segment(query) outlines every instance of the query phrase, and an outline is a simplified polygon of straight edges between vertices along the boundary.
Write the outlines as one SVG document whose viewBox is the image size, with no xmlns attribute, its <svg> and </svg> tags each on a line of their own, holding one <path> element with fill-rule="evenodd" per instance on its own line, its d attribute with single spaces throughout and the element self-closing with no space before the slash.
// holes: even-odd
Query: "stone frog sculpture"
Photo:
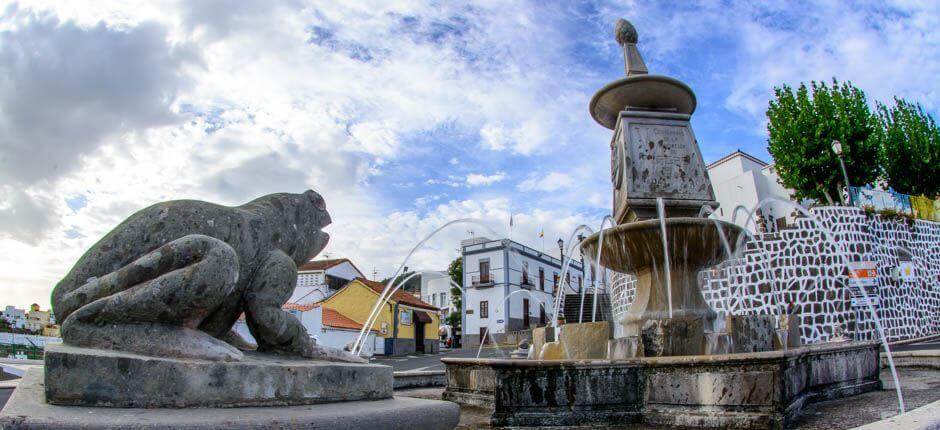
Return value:
<svg viewBox="0 0 940 430">
<path fill-rule="evenodd" d="M 244 358 L 241 350 L 253 347 L 231 329 L 243 311 L 259 351 L 335 361 L 365 362 L 359 358 L 340 350 L 318 346 L 298 320 L 281 309 L 296 287 L 297 265 L 308 261 L 325 247 L 330 236 L 320 230 L 331 223 L 323 198 L 311 189 L 301 194 L 282 193 L 267 195 L 237 207 L 228 207 L 195 200 L 168 201 L 151 206 L 132 215 L 89 249 L 55 288 L 52 295 L 53 308 L 62 325 L 61 331 L 64 343 L 76 346 L 126 351 L 156 356 L 234 361 Z"/>
</svg>

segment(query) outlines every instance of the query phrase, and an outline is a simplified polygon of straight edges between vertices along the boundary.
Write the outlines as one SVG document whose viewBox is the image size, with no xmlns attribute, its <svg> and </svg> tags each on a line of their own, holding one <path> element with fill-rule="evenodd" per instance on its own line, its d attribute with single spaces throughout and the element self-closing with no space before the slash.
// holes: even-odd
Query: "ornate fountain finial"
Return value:
<svg viewBox="0 0 940 430">
<path fill-rule="evenodd" d="M 622 18 L 619 18 L 616 24 L 615 31 L 615 36 L 618 43 L 622 46 L 625 44 L 630 43 L 636 44 L 638 39 L 637 31 L 633 25 L 628 21 Z"/>
<path fill-rule="evenodd" d="M 642 74 L 647 74 L 648 70 L 637 48 L 638 35 L 634 26 L 626 20 L 622 18 L 617 21 L 615 29 L 615 36 L 618 43 L 622 46 L 625 62 L 625 72 L 627 76 L 632 76 Z"/>
</svg>

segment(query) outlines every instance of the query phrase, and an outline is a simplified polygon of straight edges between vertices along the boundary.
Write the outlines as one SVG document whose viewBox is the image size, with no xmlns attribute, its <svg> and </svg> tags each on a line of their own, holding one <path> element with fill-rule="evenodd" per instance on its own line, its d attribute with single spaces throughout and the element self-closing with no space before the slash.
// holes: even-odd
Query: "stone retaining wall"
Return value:
<svg viewBox="0 0 940 430">
<path fill-rule="evenodd" d="M 739 315 L 778 315 L 783 311 L 800 317 L 801 341 L 806 344 L 830 341 L 839 327 L 856 340 L 877 339 L 870 312 L 866 306 L 852 306 L 852 300 L 865 297 L 860 289 L 848 287 L 844 262 L 872 261 L 877 267 L 876 285 L 865 289 L 867 294 L 877 297 L 877 313 L 889 342 L 940 333 L 940 223 L 918 220 L 911 223 L 867 215 L 860 209 L 852 207 L 822 207 L 810 210 L 819 222 L 809 218 L 798 218 L 795 226 L 772 233 L 761 234 L 748 244 L 743 256 L 723 263 L 719 268 L 702 273 L 702 286 L 706 301 L 720 313 Z M 914 280 L 900 280 L 896 271 L 900 262 L 906 260 L 913 262 Z"/>
</svg>

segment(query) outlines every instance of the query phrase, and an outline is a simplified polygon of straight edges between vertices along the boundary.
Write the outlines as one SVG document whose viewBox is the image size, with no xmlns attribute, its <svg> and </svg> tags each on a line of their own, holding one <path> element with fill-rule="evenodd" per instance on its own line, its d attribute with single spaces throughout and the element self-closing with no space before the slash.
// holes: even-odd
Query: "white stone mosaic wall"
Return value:
<svg viewBox="0 0 940 430">
<path fill-rule="evenodd" d="M 845 207 L 824 207 L 811 210 L 821 226 L 809 218 L 799 218 L 794 227 L 758 236 L 747 244 L 742 255 L 702 274 L 701 278 L 705 299 L 720 313 L 740 315 L 789 313 L 799 315 L 803 343 L 827 342 L 838 329 L 857 339 L 876 339 L 868 307 L 851 307 L 852 297 L 861 298 L 861 291 L 848 288 L 843 256 L 848 261 L 873 261 L 877 268 L 876 286 L 867 288 L 868 293 L 877 296 L 877 312 L 888 340 L 897 340 L 940 333 L 940 223 L 919 220 L 910 225 L 906 222 L 866 216 L 860 209 Z M 896 272 L 901 260 L 911 260 L 914 266 L 915 280 L 901 281 Z M 828 239 L 823 229 L 828 230 L 832 236 Z"/>
</svg>

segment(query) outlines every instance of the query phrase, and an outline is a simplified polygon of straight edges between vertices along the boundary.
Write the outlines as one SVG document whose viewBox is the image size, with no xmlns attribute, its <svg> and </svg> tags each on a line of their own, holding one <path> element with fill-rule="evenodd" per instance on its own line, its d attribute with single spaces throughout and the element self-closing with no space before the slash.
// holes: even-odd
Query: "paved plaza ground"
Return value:
<svg viewBox="0 0 940 430">
<path fill-rule="evenodd" d="M 848 429 L 894 415 L 897 411 L 897 401 L 890 373 L 885 369 L 880 376 L 885 386 L 882 390 L 844 399 L 808 405 L 790 428 L 810 430 L 821 429 Z M 940 400 L 940 370 L 920 368 L 900 368 L 899 373 L 903 394 L 909 410 Z M 444 370 L 440 358 L 451 357 L 477 357 L 478 349 L 451 350 L 443 350 L 440 354 L 372 358 L 369 362 L 393 366 L 395 371 L 416 370 Z M 460 429 L 488 429 L 489 411 L 479 408 L 461 407 Z M 396 390 L 396 396 L 440 399 L 443 391 L 442 387 Z M 894 351 L 929 350 L 940 350 L 940 340 L 935 340 L 894 347 Z M 1 409 L 13 390 L 4 386 L 3 381 L 13 381 L 17 377 L 3 372 L 0 376 L 0 407 Z M 489 347 L 480 350 L 480 357 L 492 358 L 508 356 L 508 349 Z M 636 425 L 617 428 L 636 430 L 651 430 L 659 427 Z"/>
<path fill-rule="evenodd" d="M 370 363 L 388 365 L 393 367 L 394 371 L 423 370 L 421 371 L 444 370 L 444 365 L 440 360 L 443 358 L 473 358 L 478 356 L 478 349 L 442 349 L 440 354 L 423 354 L 398 357 L 374 357 L 370 359 Z M 502 347 L 494 347 L 490 346 L 482 349 L 479 353 L 479 358 L 493 358 L 508 357 L 509 349 Z"/>
</svg>

